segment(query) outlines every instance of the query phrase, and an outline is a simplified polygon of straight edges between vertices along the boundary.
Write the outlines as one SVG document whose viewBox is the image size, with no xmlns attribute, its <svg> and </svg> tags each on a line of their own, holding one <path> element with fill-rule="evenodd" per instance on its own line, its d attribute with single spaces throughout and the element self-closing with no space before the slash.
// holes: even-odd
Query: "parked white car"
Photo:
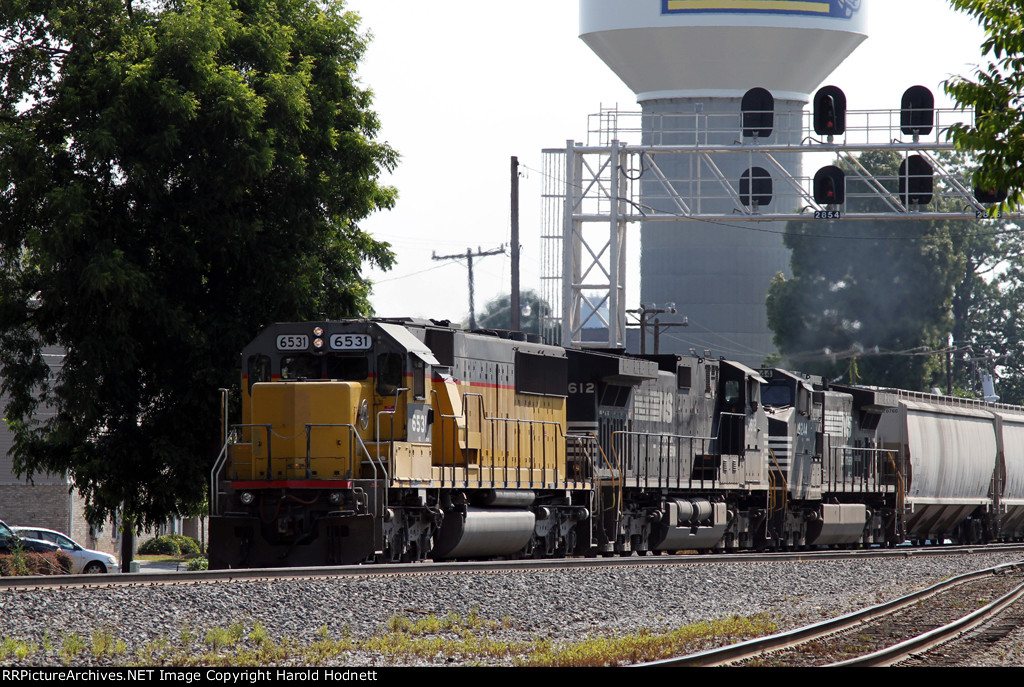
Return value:
<svg viewBox="0 0 1024 687">
<path fill-rule="evenodd" d="M 98 574 L 112 572 L 119 572 L 120 568 L 117 557 L 111 554 L 84 548 L 65 534 L 50 529 L 31 527 L 16 527 L 11 528 L 20 536 L 50 542 L 60 547 L 72 560 L 72 573 Z"/>
</svg>

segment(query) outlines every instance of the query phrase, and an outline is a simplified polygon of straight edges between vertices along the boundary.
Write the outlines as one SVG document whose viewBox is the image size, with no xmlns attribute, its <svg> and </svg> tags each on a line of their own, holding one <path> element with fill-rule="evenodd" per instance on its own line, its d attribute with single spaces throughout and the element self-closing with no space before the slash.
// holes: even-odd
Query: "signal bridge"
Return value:
<svg viewBox="0 0 1024 687">
<path fill-rule="evenodd" d="M 810 112 L 773 112 L 771 95 L 763 89 L 750 90 L 735 113 L 704 112 L 699 102 L 692 113 L 644 114 L 607 109 L 592 117 L 586 145 L 569 140 L 564 149 L 545 149 L 543 278 L 546 299 L 563 317 L 549 326 L 560 328 L 562 345 L 619 348 L 625 345 L 626 310 L 625 287 L 626 227 L 631 223 L 678 223 L 679 232 L 685 232 L 687 221 L 723 224 L 808 221 L 988 219 L 990 207 L 1006 198 L 1001 192 L 972 189 L 970 172 L 955 165 L 950 130 L 953 125 L 972 121 L 971 110 L 933 108 L 931 94 L 921 86 L 907 90 L 900 110 L 846 110 L 844 94 L 836 87 L 819 89 Z M 859 157 L 870 151 L 891 151 L 904 160 L 896 176 L 879 176 L 866 169 Z M 596 326 L 607 328 L 608 340 L 585 342 L 583 328 Z M 1020 213 L 1006 213 L 1002 219 L 1020 219 Z M 817 170 L 812 175 L 801 174 L 803 167 Z"/>
</svg>

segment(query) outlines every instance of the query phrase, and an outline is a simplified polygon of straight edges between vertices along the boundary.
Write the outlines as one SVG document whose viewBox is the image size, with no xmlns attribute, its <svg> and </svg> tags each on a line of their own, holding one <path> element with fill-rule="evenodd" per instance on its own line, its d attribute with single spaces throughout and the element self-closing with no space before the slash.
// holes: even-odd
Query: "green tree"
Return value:
<svg viewBox="0 0 1024 687">
<path fill-rule="evenodd" d="M 1007 206 L 1020 207 L 1024 185 L 1024 46 L 1024 2 L 1020 0 L 949 0 L 952 6 L 974 17 L 985 30 L 986 36 L 981 48 L 988 62 L 977 69 L 972 78 L 958 77 L 945 82 L 945 89 L 961 106 L 973 108 L 976 114 L 974 123 L 952 126 L 953 139 L 958 147 L 975 155 L 980 165 L 974 176 L 974 183 L 979 188 L 1008 190 Z"/>
<path fill-rule="evenodd" d="M 520 298 L 521 309 L 519 330 L 528 333 L 543 334 L 544 323 L 551 315 L 550 305 L 534 290 L 521 291 Z M 484 310 L 475 317 L 478 327 L 483 328 L 507 330 L 511 328 L 511 297 L 508 293 L 492 299 L 484 306 Z"/>
<path fill-rule="evenodd" d="M 1020 321 L 1024 313 L 1024 289 L 1020 288 L 1021 265 L 1024 254 L 1024 237 L 1018 228 L 1005 222 L 962 222 L 952 225 L 951 237 L 955 251 L 962 257 L 962 267 L 955 285 L 952 306 L 953 327 L 951 332 L 953 341 L 952 366 L 949 377 L 953 388 L 973 393 L 980 397 L 979 372 L 998 370 L 1002 380 L 998 391 L 1003 401 L 1017 403 L 1024 401 L 1024 360 L 1020 344 L 1024 330 Z"/>
<path fill-rule="evenodd" d="M 985 62 L 969 77 L 960 76 L 945 82 L 944 88 L 961 106 L 975 110 L 974 122 L 952 126 L 952 137 L 958 148 L 976 157 L 978 163 L 972 179 L 977 188 L 1007 190 L 1007 208 L 1019 209 L 1024 199 L 1024 67 L 1024 3 L 1020 0 L 950 0 L 951 5 L 975 18 L 985 31 L 986 37 L 981 46 Z M 974 366 L 997 364 L 996 370 L 1001 378 L 998 392 L 1004 402 L 1024 403 L 1024 327 L 1019 325 L 1024 314 L 1024 289 L 1020 287 L 1022 253 L 1019 228 L 1012 228 L 996 235 L 994 250 L 988 251 L 991 276 L 985 279 L 988 296 L 979 308 L 973 336 L 955 339 L 971 348 L 959 352 L 963 362 L 957 366 L 957 381 L 971 389 Z"/>
<path fill-rule="evenodd" d="M 28 476 L 41 472 L 69 474 L 87 501 L 87 518 L 96 523 L 117 512 L 136 527 L 151 524 L 200 504 L 219 441 L 217 388 L 237 385 L 238 352 L 263 324 L 277 320 L 366 314 L 370 284 L 360 273 L 365 261 L 387 268 L 394 260 L 388 246 L 363 233 L 357 223 L 375 210 L 392 206 L 396 192 L 378 182 L 381 172 L 394 166 L 396 153 L 374 139 L 378 126 L 369 91 L 359 84 L 354 70 L 366 46 L 355 17 L 337 0 L 11 0 L 0 3 L 0 355 L 16 469 Z M 52 375 L 42 354 L 47 345 L 65 350 L 63 366 Z"/>
<path fill-rule="evenodd" d="M 1000 297 L 991 309 L 992 317 L 987 322 L 986 336 L 974 349 L 976 356 L 984 359 L 977 364 L 997 374 L 996 390 L 1001 402 L 1024 405 L 1024 282 L 1024 269 L 1019 262 L 1010 267 L 1001 284 Z"/>
<path fill-rule="evenodd" d="M 944 347 L 951 327 L 950 306 L 961 258 L 954 252 L 947 225 L 923 221 L 883 222 L 844 220 L 836 222 L 789 222 L 784 241 L 791 250 L 791 280 L 778 275 L 770 287 L 767 301 L 769 325 L 786 366 L 851 382 L 896 386 L 911 389 L 927 389 L 936 381 L 941 360 L 929 352 Z M 891 152 L 864 152 L 859 162 L 894 193 L 899 157 Z M 851 212 L 882 211 L 881 200 L 868 196 L 862 181 L 849 179 L 847 206 Z"/>
</svg>

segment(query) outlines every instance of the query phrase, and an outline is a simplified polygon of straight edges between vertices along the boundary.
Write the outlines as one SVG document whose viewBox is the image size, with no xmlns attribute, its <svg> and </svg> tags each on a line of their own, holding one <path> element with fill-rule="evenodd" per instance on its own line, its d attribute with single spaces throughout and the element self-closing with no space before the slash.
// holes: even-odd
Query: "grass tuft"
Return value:
<svg viewBox="0 0 1024 687">
<path fill-rule="evenodd" d="M 107 664 L 126 665 L 237 666 L 297 664 L 308 665 L 341 664 L 360 654 L 371 654 L 383 664 L 418 662 L 459 662 L 472 665 L 503 665 L 576 667 L 619 666 L 669 657 L 775 632 L 779 626 L 767 616 L 737 617 L 685 626 L 668 631 L 643 630 L 627 635 L 591 636 L 582 641 L 557 643 L 545 638 L 509 642 L 495 635 L 515 628 L 513 619 L 488 620 L 475 608 L 464 616 L 453 612 L 443 616 L 431 614 L 416 620 L 394 615 L 370 638 L 356 638 L 346 626 L 335 639 L 325 624 L 301 642 L 287 636 L 275 640 L 260 622 L 240 623 L 200 631 L 187 625 L 180 630 L 177 645 L 163 635 L 130 652 L 110 627 L 95 631 L 88 638 L 74 634 L 62 634 L 58 654 L 68 664 L 91 648 L 91 656 Z M 52 637 L 44 633 L 42 657 L 35 645 L 13 638 L 0 638 L 0 662 L 43 660 L 55 650 Z"/>
</svg>

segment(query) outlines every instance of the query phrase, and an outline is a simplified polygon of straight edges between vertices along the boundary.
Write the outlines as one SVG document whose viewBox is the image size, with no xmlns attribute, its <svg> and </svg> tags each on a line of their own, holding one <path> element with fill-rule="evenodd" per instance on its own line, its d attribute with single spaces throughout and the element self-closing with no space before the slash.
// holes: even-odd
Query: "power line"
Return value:
<svg viewBox="0 0 1024 687">
<path fill-rule="evenodd" d="M 393 277 L 386 279 L 380 279 L 374 280 L 374 284 L 377 284 L 394 281 L 408 278 L 445 267 L 447 265 L 438 265 L 433 267 L 428 268 L 404 275 Z"/>
<path fill-rule="evenodd" d="M 483 257 L 505 253 L 505 246 L 501 245 L 499 248 L 486 251 L 482 251 L 479 246 L 475 255 L 469 247 L 464 254 L 456 254 L 441 256 L 432 253 L 432 260 L 459 260 L 466 259 L 468 268 L 469 303 L 470 329 L 476 329 L 474 295 L 474 285 L 473 262 L 473 257 Z"/>
</svg>

